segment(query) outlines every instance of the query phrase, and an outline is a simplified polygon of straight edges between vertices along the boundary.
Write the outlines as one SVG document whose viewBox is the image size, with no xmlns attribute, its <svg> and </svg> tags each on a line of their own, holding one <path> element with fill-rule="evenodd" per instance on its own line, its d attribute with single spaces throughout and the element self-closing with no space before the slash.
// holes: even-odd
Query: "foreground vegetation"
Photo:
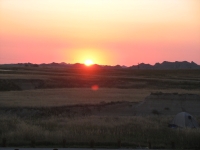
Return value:
<svg viewBox="0 0 200 150">
<path fill-rule="evenodd" d="M 199 140 L 200 141 L 200 129 L 172 129 L 167 127 L 168 123 L 171 121 L 172 117 L 149 116 L 137 117 L 139 116 L 125 117 L 108 117 L 104 116 L 100 117 L 95 116 L 76 118 L 56 117 L 54 116 L 46 118 L 40 119 L 32 118 L 28 119 L 24 119 L 12 116 L 0 116 L 0 138 L 6 138 L 8 146 L 23 146 L 27 147 L 31 146 L 31 141 L 34 141 L 36 146 L 40 147 L 44 146 L 46 147 L 55 146 L 62 147 L 63 138 L 66 142 L 66 147 L 90 147 L 91 140 L 94 140 L 94 144 L 97 147 L 101 145 L 103 147 L 117 147 L 117 142 L 121 141 L 122 147 L 131 147 L 135 148 L 140 146 L 143 147 L 148 147 L 150 141 L 153 148 L 171 148 L 171 142 L 174 142 L 176 148 L 200 148 Z M 200 122 L 200 118 L 198 118 L 199 123 Z"/>
</svg>

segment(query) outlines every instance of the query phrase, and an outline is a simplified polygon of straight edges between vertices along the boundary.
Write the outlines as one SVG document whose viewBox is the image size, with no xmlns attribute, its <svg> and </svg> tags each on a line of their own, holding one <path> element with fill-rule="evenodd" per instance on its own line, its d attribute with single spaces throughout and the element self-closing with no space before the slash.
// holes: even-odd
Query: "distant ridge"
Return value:
<svg viewBox="0 0 200 150">
<path fill-rule="evenodd" d="M 198 65 L 192 61 L 192 62 L 183 61 L 181 62 L 177 62 L 179 61 L 171 62 L 165 61 L 161 63 L 157 63 L 154 65 L 147 64 L 141 63 L 141 64 L 129 67 L 131 69 L 155 69 L 166 70 L 181 69 L 200 69 L 200 65 Z"/>
<path fill-rule="evenodd" d="M 192 61 L 192 62 L 183 61 L 181 62 L 178 61 L 172 62 L 165 61 L 161 63 L 155 63 L 157 64 L 153 65 L 142 63 L 128 67 L 123 65 L 123 66 L 118 65 L 114 66 L 106 65 L 102 65 L 94 64 L 89 67 L 88 67 L 83 64 L 79 63 L 71 64 L 63 62 L 59 63 L 54 62 L 47 64 L 44 63 L 40 64 L 25 63 L 11 64 L 0 64 L 0 66 L 9 67 L 36 67 L 59 68 L 65 68 L 78 69 L 85 68 L 102 69 L 126 69 L 143 70 L 149 70 L 147 69 L 154 70 L 169 70 L 186 69 L 200 69 L 200 65 L 199 65 Z"/>
</svg>

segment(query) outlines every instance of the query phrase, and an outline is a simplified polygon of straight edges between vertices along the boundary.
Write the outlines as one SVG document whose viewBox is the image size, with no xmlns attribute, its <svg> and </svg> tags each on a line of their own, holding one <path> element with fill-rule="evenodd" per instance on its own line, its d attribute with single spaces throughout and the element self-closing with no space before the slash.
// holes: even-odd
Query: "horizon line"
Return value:
<svg viewBox="0 0 200 150">
<path fill-rule="evenodd" d="M 130 65 L 131 66 L 125 65 L 119 65 L 121 64 L 111 65 L 108 64 L 104 65 L 95 63 L 90 66 L 92 66 L 96 65 L 103 66 L 124 66 L 126 67 L 137 66 L 141 64 L 144 64 L 153 66 L 157 64 L 157 63 L 160 64 L 165 63 L 163 62 L 173 63 L 180 62 L 178 63 L 186 62 L 190 63 L 194 63 L 200 66 L 200 64 L 195 63 L 197 62 L 192 61 L 188 61 L 184 60 L 185 61 L 163 61 L 160 63 L 161 62 L 157 62 L 153 64 L 141 62 L 141 63 Z M 7 63 L 1 64 L 0 62 L 0 65 L 8 65 L 23 64 L 34 64 L 36 65 L 49 64 L 55 63 L 60 64 L 65 63 L 67 65 L 72 65 L 77 64 L 86 65 L 83 63 L 78 62 L 74 63 L 59 62 L 61 63 L 57 62 L 53 62 L 55 61 L 48 63 L 43 62 L 45 63 L 39 63 L 25 62 L 19 63 L 21 62 L 17 63 Z"/>
</svg>

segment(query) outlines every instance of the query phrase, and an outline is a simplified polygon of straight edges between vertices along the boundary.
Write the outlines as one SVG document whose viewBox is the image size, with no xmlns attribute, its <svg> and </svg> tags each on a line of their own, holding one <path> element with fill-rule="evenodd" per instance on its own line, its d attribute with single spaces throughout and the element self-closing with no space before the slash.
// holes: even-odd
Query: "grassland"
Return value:
<svg viewBox="0 0 200 150">
<path fill-rule="evenodd" d="M 183 93 L 200 94 L 200 90 L 195 90 L 173 89 L 167 89 L 163 90 L 155 89 L 127 89 L 105 88 L 98 88 L 100 89 L 94 91 L 90 88 L 63 88 L 59 89 L 58 88 L 54 89 L 42 89 L 32 90 L 16 91 L 0 92 L 0 107 L 41 107 L 64 106 L 68 105 L 85 104 L 97 104 L 102 103 L 123 101 L 136 102 L 140 102 L 152 92 L 157 92 L 159 91 L 167 93 L 172 93 L 176 92 L 179 93 Z"/>
<path fill-rule="evenodd" d="M 200 70 L 141 70 L 119 69 L 92 69 L 88 68 L 82 69 L 61 69 L 39 68 L 25 68 L 6 68 L 11 70 L 9 71 L 0 71 L 0 90 L 3 91 L 15 90 L 34 89 L 64 88 L 89 88 L 94 85 L 98 85 L 101 89 L 102 88 L 141 89 L 147 88 L 152 89 L 184 89 L 191 90 L 200 89 Z"/>
<path fill-rule="evenodd" d="M 0 139 L 7 138 L 7 146 L 31 146 L 31 141 L 35 141 L 38 146 L 48 147 L 54 145 L 61 147 L 64 138 L 66 141 L 66 146 L 73 147 L 89 147 L 91 139 L 95 141 L 96 146 L 111 147 L 116 147 L 119 140 L 122 142 L 122 146 L 127 147 L 147 147 L 150 140 L 152 147 L 161 148 L 170 148 L 172 140 L 175 143 L 177 148 L 199 148 L 200 134 L 200 129 L 186 129 L 174 130 L 167 127 L 173 116 L 151 115 L 142 116 L 128 115 L 119 115 L 115 112 L 122 109 L 116 109 L 111 116 L 82 113 L 86 110 L 88 104 L 94 105 L 121 102 L 128 102 L 139 103 L 152 92 L 185 93 L 200 94 L 200 70 L 139 70 L 117 69 L 89 69 L 91 68 L 79 69 L 51 68 L 31 67 L 15 67 L 9 68 L 0 66 Z M 52 107 L 58 110 L 68 108 L 69 105 L 80 105 L 80 115 L 73 116 L 55 112 L 55 113 L 50 112 L 45 115 L 37 111 L 42 109 L 52 111 Z M 38 115 L 31 115 L 26 110 L 33 110 Z M 90 88 L 94 85 L 98 86 L 97 91 Z M 200 115 L 196 115 L 197 119 L 200 124 Z M 24 115 L 18 115 L 18 111 L 22 111 Z M 96 106 L 94 109 L 98 109 Z"/>
<path fill-rule="evenodd" d="M 199 148 L 200 133 L 200 129 L 183 129 L 177 130 L 168 128 L 167 126 L 168 122 L 173 118 L 171 117 L 164 117 L 154 116 L 138 117 L 134 116 L 130 117 L 101 117 L 93 116 L 76 118 L 56 117 L 50 117 L 41 119 L 25 119 L 19 118 L 12 116 L 1 116 L 0 121 L 1 130 L 0 128 L 1 137 L 7 139 L 8 145 L 13 146 L 31 146 L 31 141 L 35 141 L 36 145 L 39 147 L 49 147 L 53 146 L 62 147 L 62 142 L 64 138 L 66 141 L 66 147 L 90 147 L 90 141 L 93 139 L 97 147 L 117 147 L 117 141 L 120 140 L 123 147 L 130 147 L 135 148 L 140 146 L 143 147 L 147 147 L 149 142 L 151 142 L 153 148 L 171 148 L 171 142 L 175 143 L 177 148 L 181 149 L 190 148 Z"/>
</svg>

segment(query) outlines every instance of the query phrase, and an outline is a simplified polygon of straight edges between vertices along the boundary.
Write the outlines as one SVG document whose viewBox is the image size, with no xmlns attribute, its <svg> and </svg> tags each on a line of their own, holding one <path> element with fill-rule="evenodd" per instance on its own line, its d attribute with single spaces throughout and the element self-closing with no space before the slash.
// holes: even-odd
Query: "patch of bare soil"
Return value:
<svg viewBox="0 0 200 150">
<path fill-rule="evenodd" d="M 138 115 L 144 114 L 143 115 L 149 114 L 166 115 L 174 115 L 178 113 L 183 111 L 188 112 L 194 115 L 200 115 L 200 95 L 194 94 L 187 94 L 169 93 L 165 93 L 159 92 L 157 93 L 152 93 L 148 96 L 145 99 L 142 104 L 135 109 Z"/>
</svg>

